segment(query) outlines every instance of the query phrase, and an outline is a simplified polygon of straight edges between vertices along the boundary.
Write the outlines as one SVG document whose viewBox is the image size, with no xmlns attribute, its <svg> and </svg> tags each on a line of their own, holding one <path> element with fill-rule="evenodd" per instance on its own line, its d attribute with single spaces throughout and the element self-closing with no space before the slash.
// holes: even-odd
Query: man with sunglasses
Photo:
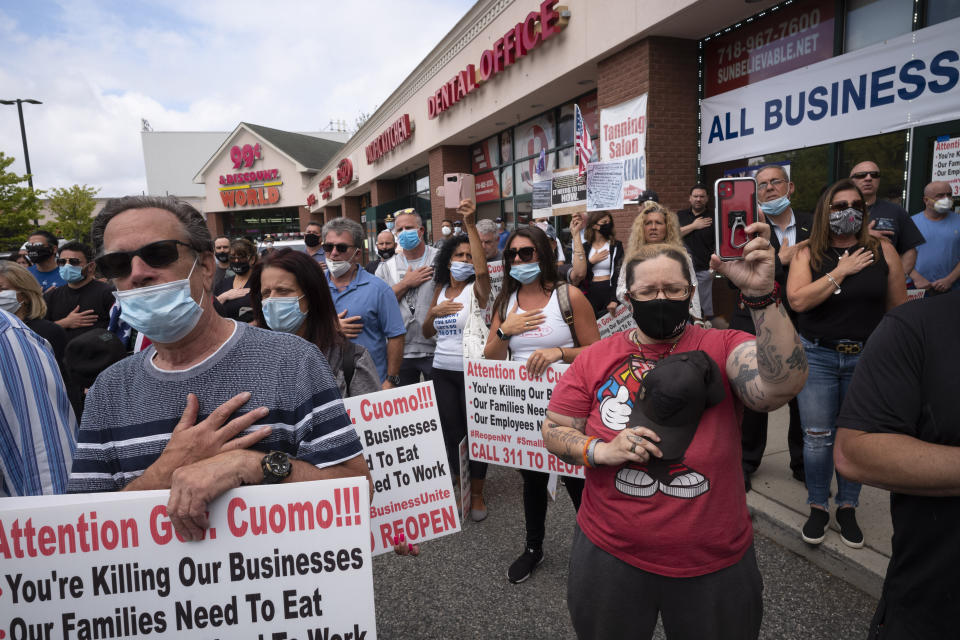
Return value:
<svg viewBox="0 0 960 640">
<path fill-rule="evenodd" d="M 60 276 L 66 284 L 48 291 L 44 296 L 47 306 L 46 319 L 55 323 L 64 328 L 68 342 L 80 335 L 94 329 L 106 329 L 110 319 L 110 310 L 114 303 L 113 286 L 94 278 L 95 267 L 93 249 L 88 245 L 74 241 L 62 246 L 56 262 Z"/>
<path fill-rule="evenodd" d="M 27 256 L 33 265 L 27 268 L 40 284 L 43 291 L 45 292 L 51 289 L 65 284 L 59 273 L 56 262 L 57 257 L 58 239 L 50 232 L 43 230 L 38 230 L 29 236 L 26 246 Z"/>
<path fill-rule="evenodd" d="M 883 198 L 878 198 L 880 183 L 880 171 L 878 165 L 871 161 L 864 161 L 857 164 L 851 169 L 850 178 L 862 193 L 870 220 L 870 233 L 875 237 L 890 241 L 900 256 L 905 274 L 910 274 L 916 262 L 917 256 L 917 247 L 925 242 L 925 238 L 907 212 L 900 206 Z"/>
<path fill-rule="evenodd" d="M 315 346 L 287 333 L 268 331 L 222 317 L 213 309 L 212 284 L 215 270 L 212 239 L 202 215 L 187 203 L 168 197 L 133 196 L 110 200 L 95 219 L 92 230 L 101 273 L 115 282 L 122 319 L 152 340 L 152 346 L 117 363 L 100 374 L 87 396 L 68 491 L 75 492 L 170 489 L 167 512 L 178 534 L 187 540 L 200 540 L 208 526 L 207 505 L 224 492 L 243 484 L 294 482 L 350 476 L 369 476 L 360 441 L 347 415 L 327 361 Z"/>
</svg>

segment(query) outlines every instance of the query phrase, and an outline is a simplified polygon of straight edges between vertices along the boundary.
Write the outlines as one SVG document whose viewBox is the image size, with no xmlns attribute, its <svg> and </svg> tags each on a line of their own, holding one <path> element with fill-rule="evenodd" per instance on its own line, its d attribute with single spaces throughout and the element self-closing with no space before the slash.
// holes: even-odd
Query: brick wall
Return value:
<svg viewBox="0 0 960 640">
<path fill-rule="evenodd" d="M 472 167 L 469 154 L 469 146 L 443 146 L 430 150 L 429 155 L 429 165 L 431 196 L 431 204 L 433 229 L 438 229 L 440 224 L 445 217 L 454 218 L 452 210 L 447 217 L 444 206 L 445 197 L 437 195 L 437 187 L 443 184 L 443 175 L 447 173 L 472 173 Z"/>
<path fill-rule="evenodd" d="M 362 199 L 358 196 L 348 196 L 343 198 L 342 215 L 347 218 L 359 223 L 361 222 L 361 214 L 360 201 Z"/>
<path fill-rule="evenodd" d="M 392 180 L 375 180 L 371 185 L 371 206 L 377 206 L 396 199 L 396 181 Z"/>
</svg>

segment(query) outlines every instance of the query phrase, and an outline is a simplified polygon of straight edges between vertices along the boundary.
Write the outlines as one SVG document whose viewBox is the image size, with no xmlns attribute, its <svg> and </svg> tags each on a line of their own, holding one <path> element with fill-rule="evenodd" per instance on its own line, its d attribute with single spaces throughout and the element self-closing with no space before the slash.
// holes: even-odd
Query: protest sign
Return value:
<svg viewBox="0 0 960 640">
<path fill-rule="evenodd" d="M 613 314 L 607 313 L 602 316 L 597 320 L 597 324 L 601 339 L 605 338 L 625 330 L 636 328 L 636 323 L 633 318 L 632 313 L 632 309 L 622 304 L 618 305 Z"/>
<path fill-rule="evenodd" d="M 30 498 L 30 508 L 21 501 L 0 501 L 0 585 L 0 632 L 14 639 L 75 640 L 138 637 L 288 639 L 376 638 L 373 586 L 369 545 L 368 484 L 364 478 L 357 477 L 278 485 L 247 486 L 227 492 L 209 505 L 210 526 L 201 542 L 183 542 L 174 531 L 166 512 L 168 490 L 89 496 L 45 496 Z"/>
<path fill-rule="evenodd" d="M 616 210 L 623 208 L 623 161 L 590 163 L 587 167 L 586 187 L 587 197 L 587 212 L 597 211 Z"/>
<path fill-rule="evenodd" d="M 370 512 L 374 556 L 393 550 L 393 537 L 403 533 L 407 542 L 417 543 L 460 531 L 460 522 L 449 468 L 432 381 L 344 399 L 344 405 L 358 431 L 375 490 Z"/>
<path fill-rule="evenodd" d="M 552 215 L 559 216 L 582 212 L 586 210 L 586 176 L 580 176 L 577 167 L 553 172 L 551 196 Z"/>
<path fill-rule="evenodd" d="M 532 209 L 531 214 L 534 219 L 546 218 L 552 215 L 552 172 L 548 171 L 538 176 L 538 180 L 533 183 L 532 196 Z"/>
<path fill-rule="evenodd" d="M 484 313 L 484 320 L 487 326 L 491 325 L 493 314 L 492 303 L 500 293 L 502 286 L 504 274 L 504 266 L 502 260 L 494 260 L 487 263 L 491 289 L 487 307 Z"/>
<path fill-rule="evenodd" d="M 547 451 L 543 444 L 540 429 L 553 390 L 568 365 L 551 365 L 541 376 L 530 377 L 524 363 L 508 361 L 464 359 L 464 377 L 467 407 L 468 436 L 470 441 L 470 458 L 494 464 L 583 478 L 583 467 L 565 463 Z"/>
<path fill-rule="evenodd" d="M 952 195 L 956 196 L 960 195 L 960 137 L 940 136 L 935 142 L 932 163 L 933 168 L 931 181 L 942 181 L 947 182 L 951 185 Z"/>
</svg>

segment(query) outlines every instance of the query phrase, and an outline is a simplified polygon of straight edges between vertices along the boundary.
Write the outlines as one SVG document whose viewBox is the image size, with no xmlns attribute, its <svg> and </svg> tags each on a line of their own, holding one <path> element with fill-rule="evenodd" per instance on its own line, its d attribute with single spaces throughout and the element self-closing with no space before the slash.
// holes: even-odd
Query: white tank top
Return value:
<svg viewBox="0 0 960 640">
<path fill-rule="evenodd" d="M 612 255 L 608 255 L 607 258 L 593 265 L 592 270 L 593 277 L 610 277 L 612 274 Z M 610 243 L 608 242 L 598 250 L 591 245 L 588 257 L 605 250 L 611 251 Z"/>
<path fill-rule="evenodd" d="M 556 289 L 554 289 L 543 312 L 546 318 L 544 322 L 526 332 L 512 336 L 509 343 L 510 359 L 514 361 L 525 362 L 532 353 L 539 349 L 558 347 L 566 348 L 574 346 L 572 334 L 562 315 L 557 297 Z M 517 303 L 517 293 L 513 292 L 508 302 L 508 313 Z M 520 312 L 527 311 L 521 308 Z"/>
<path fill-rule="evenodd" d="M 453 301 L 464 306 L 460 311 L 451 315 L 434 318 L 433 325 L 437 333 L 436 338 L 436 348 L 434 352 L 433 367 L 444 370 L 463 371 L 463 333 L 473 294 L 473 283 L 469 283 Z M 438 304 L 446 300 L 447 287 L 445 285 L 438 298 Z"/>
</svg>

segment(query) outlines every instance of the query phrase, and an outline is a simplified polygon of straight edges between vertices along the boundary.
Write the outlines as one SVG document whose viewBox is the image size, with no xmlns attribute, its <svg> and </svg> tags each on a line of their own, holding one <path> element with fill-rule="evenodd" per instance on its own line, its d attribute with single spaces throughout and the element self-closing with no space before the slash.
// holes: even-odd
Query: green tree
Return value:
<svg viewBox="0 0 960 640">
<path fill-rule="evenodd" d="M 35 228 L 35 221 L 38 217 L 41 206 L 40 196 L 43 192 L 33 190 L 24 184 L 28 179 L 26 175 L 22 176 L 6 170 L 14 162 L 15 158 L 7 156 L 0 150 L 0 250 L 14 250 L 20 247 Z"/>
<path fill-rule="evenodd" d="M 66 240 L 78 240 L 84 242 L 90 242 L 90 231 L 93 220 L 92 213 L 96 206 L 95 198 L 99 190 L 88 186 L 74 185 L 68 188 L 56 188 L 51 191 L 47 205 L 54 216 L 51 226 L 55 228 L 57 236 Z"/>
</svg>

